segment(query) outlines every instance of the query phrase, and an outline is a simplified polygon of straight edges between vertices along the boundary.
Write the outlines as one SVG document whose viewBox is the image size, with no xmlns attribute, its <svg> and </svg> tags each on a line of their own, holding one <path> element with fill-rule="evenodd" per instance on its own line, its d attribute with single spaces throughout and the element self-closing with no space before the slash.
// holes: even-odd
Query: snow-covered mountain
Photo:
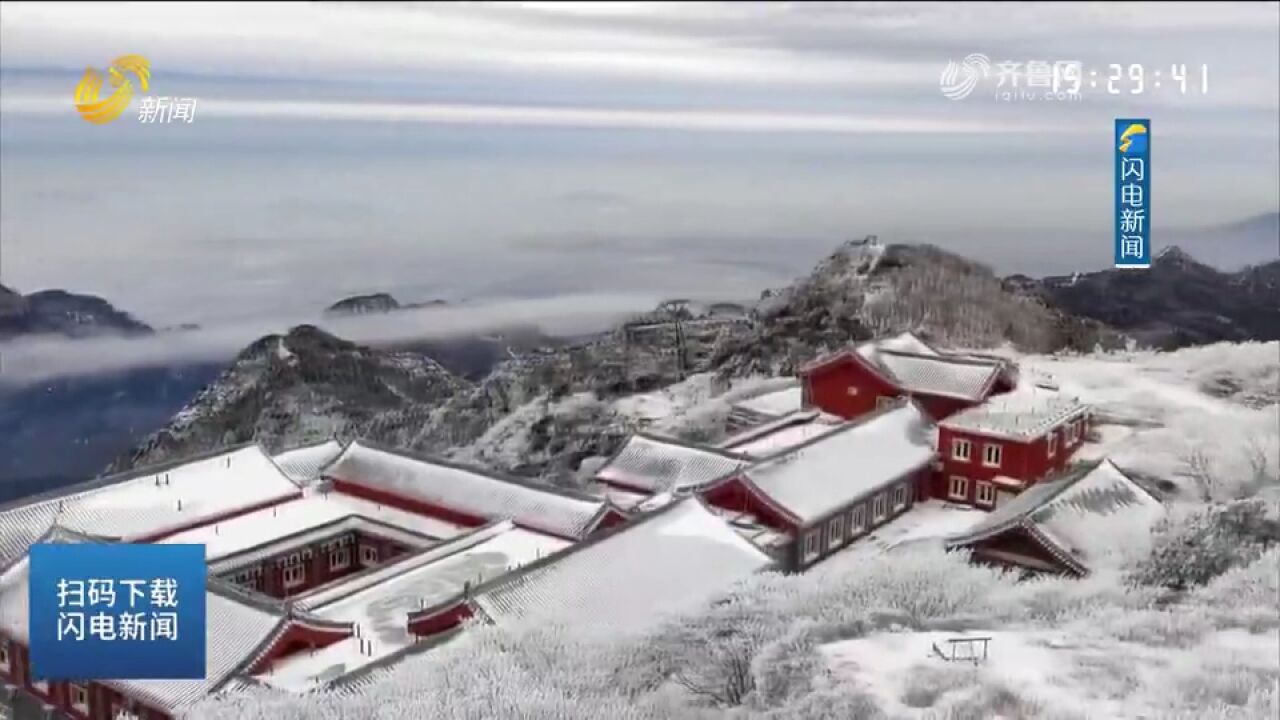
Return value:
<svg viewBox="0 0 1280 720">
<path fill-rule="evenodd" d="M 229 443 L 256 440 L 273 449 L 335 436 L 344 439 L 359 437 L 427 453 L 467 457 L 525 475 L 571 476 L 584 458 L 608 454 L 644 420 L 643 413 L 628 413 L 616 399 L 673 386 L 701 373 L 715 373 L 723 387 L 744 378 L 792 373 L 796 366 L 830 349 L 877 335 L 913 329 L 949 345 L 992 347 L 1009 343 L 1029 351 L 1052 351 L 1067 347 L 1090 349 L 1101 342 L 1119 342 L 1113 332 L 1047 308 L 1035 298 L 1007 290 L 988 268 L 932 247 L 884 245 L 871 238 L 846 244 L 791 286 L 765 293 L 757 306 L 745 312 L 673 300 L 610 331 L 575 344 L 521 354 L 497 365 L 486 377 L 474 382 L 456 375 L 421 352 L 357 346 L 309 326 L 261 339 L 242 352 L 227 371 L 162 429 L 112 466 L 118 469 L 212 449 Z"/>
<path fill-rule="evenodd" d="M 1138 271 L 1115 269 L 1029 281 L 1025 278 L 1012 278 L 1009 284 L 1065 312 L 1099 321 L 1133 336 L 1142 345 L 1167 349 L 1223 341 L 1280 340 L 1280 259 L 1228 273 L 1207 265 L 1175 245 L 1162 250 L 1154 259 L 1150 270 Z"/>
<path fill-rule="evenodd" d="M 104 334 L 118 334 L 128 336 L 154 333 L 152 328 L 113 306 L 110 302 L 97 296 L 73 293 L 57 289 L 45 290 L 24 295 L 0 284 L 0 342 L 29 335 L 54 335 L 75 338 Z"/>
</svg>

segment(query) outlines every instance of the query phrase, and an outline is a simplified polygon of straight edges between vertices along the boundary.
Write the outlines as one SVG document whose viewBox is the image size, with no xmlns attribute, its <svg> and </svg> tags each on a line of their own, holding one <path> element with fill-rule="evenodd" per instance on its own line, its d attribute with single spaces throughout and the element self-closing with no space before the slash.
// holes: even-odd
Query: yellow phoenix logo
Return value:
<svg viewBox="0 0 1280 720">
<path fill-rule="evenodd" d="M 119 117 L 131 102 L 133 91 L 132 81 L 124 73 L 131 72 L 136 76 L 143 92 L 148 91 L 150 78 L 149 61 L 140 55 L 124 55 L 113 60 L 107 71 L 108 81 L 115 90 L 104 99 L 99 99 L 99 94 L 103 87 L 103 74 L 89 67 L 75 89 L 75 106 L 83 119 L 93 124 L 105 124 Z"/>
</svg>

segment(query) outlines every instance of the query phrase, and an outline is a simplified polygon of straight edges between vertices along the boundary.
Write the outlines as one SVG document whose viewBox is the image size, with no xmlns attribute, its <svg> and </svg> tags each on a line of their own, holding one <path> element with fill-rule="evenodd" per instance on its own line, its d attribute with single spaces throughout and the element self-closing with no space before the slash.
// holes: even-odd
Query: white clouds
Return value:
<svg viewBox="0 0 1280 720">
<path fill-rule="evenodd" d="M 4 349 L 4 382 L 23 386 L 58 377 L 112 372 L 131 368 L 152 367 L 228 359 L 252 341 L 266 334 L 286 332 L 292 325 L 309 322 L 355 342 L 373 344 L 446 338 L 521 324 L 534 324 L 551 333 L 565 335 L 596 331 L 612 326 L 623 317 L 655 307 L 658 297 L 634 295 L 579 295 L 530 300 L 506 300 L 453 307 L 401 311 L 393 314 L 319 320 L 313 317 L 274 318 L 129 339 L 109 337 L 76 340 L 56 339 L 29 339 L 7 343 Z"/>
</svg>

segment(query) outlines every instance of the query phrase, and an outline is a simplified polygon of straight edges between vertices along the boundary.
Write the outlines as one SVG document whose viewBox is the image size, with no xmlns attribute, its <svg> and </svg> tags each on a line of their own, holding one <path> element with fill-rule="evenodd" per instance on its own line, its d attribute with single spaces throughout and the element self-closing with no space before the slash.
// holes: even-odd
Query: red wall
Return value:
<svg viewBox="0 0 1280 720">
<path fill-rule="evenodd" d="M 628 517 L 610 508 L 605 514 L 603 518 L 598 522 L 593 532 L 596 532 L 624 524 L 628 521 Z"/>
<path fill-rule="evenodd" d="M 30 682 L 29 665 L 29 654 L 25 645 L 15 641 L 10 643 L 11 664 L 9 672 L 0 675 L 14 685 L 22 688 L 29 694 L 57 707 L 65 716 L 90 720 L 113 720 L 116 709 L 124 706 L 127 701 L 124 695 L 107 686 L 92 682 L 88 683 L 90 705 L 88 715 L 72 709 L 70 687 L 66 682 L 49 682 L 49 695 L 44 694 L 34 689 Z M 171 720 L 170 715 L 137 703 L 136 713 L 143 720 Z"/>
<path fill-rule="evenodd" d="M 412 634 L 419 637 L 425 637 L 456 628 L 473 616 L 473 611 L 467 601 L 460 599 L 456 603 L 444 606 L 434 612 L 413 618 L 408 625 L 408 631 Z"/>
<path fill-rule="evenodd" d="M 847 357 L 827 365 L 816 368 L 804 377 L 805 395 L 809 403 L 822 410 L 846 419 L 852 419 L 876 410 L 879 396 L 896 397 L 900 394 L 897 388 L 880 378 L 855 359 Z M 857 388 L 856 394 L 849 394 L 849 388 Z"/>
<path fill-rule="evenodd" d="M 436 518 L 467 527 L 478 527 L 488 523 L 487 519 L 477 515 L 473 515 L 419 500 L 405 497 L 393 493 L 344 480 L 334 479 L 332 486 L 334 490 L 392 507 Z"/>
<path fill-rule="evenodd" d="M 1065 469 L 1071 458 L 1082 444 L 1087 428 L 1083 428 L 1079 438 L 1072 444 L 1065 443 L 1065 428 L 1060 425 L 1051 430 L 1059 437 L 1055 455 L 1049 458 L 1047 451 L 1047 435 L 1028 441 L 1020 442 L 1004 438 L 989 437 L 977 433 L 955 430 L 945 427 L 939 427 L 938 455 L 942 463 L 942 470 L 934 476 L 933 495 L 938 498 L 950 500 L 948 479 L 955 474 L 969 479 L 967 502 L 974 503 L 976 494 L 976 481 L 989 481 L 998 475 L 1021 480 L 1029 486 Z M 999 444 L 1002 448 L 1002 460 L 999 469 L 983 466 L 984 444 Z M 968 439 L 972 445 L 969 461 L 955 460 L 952 455 L 952 441 L 955 437 Z"/>
<path fill-rule="evenodd" d="M 796 529 L 795 523 L 784 515 L 759 499 L 756 495 L 747 489 L 737 477 L 704 491 L 702 497 L 706 502 L 717 507 L 736 512 L 748 512 L 756 516 L 761 522 L 774 529 L 793 533 Z"/>
<path fill-rule="evenodd" d="M 239 566 L 235 570 L 221 573 L 219 577 L 231 581 L 240 572 L 255 567 L 260 568 L 262 573 L 260 586 L 253 589 L 275 598 L 294 596 L 353 574 L 373 565 L 362 565 L 360 559 L 360 546 L 372 546 L 378 549 L 378 565 L 382 565 L 405 554 L 410 549 L 395 541 L 374 535 L 351 531 L 324 538 L 308 545 L 294 547 L 249 565 Z M 303 562 L 307 569 L 303 584 L 285 590 L 283 578 L 284 567 L 276 562 L 287 556 L 308 549 L 312 551 L 312 558 Z M 351 555 L 347 567 L 331 570 L 329 564 L 329 553 L 322 550 L 322 544 L 344 535 L 349 535 L 354 539 L 347 547 Z"/>
<path fill-rule="evenodd" d="M 298 624 L 292 624 L 250 668 L 246 674 L 253 675 L 263 672 L 274 661 L 304 650 L 323 648 L 352 636 L 354 629 L 327 629 L 313 628 Z"/>
</svg>

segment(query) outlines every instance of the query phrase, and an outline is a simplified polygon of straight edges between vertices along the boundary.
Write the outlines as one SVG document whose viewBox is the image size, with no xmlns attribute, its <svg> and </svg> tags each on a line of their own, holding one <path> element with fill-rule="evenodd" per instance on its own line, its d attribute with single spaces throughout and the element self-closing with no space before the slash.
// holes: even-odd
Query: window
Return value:
<svg viewBox="0 0 1280 720">
<path fill-rule="evenodd" d="M 971 444 L 969 440 L 956 438 L 952 440 L 952 456 L 954 460 L 968 461 L 971 456 Z"/>
<path fill-rule="evenodd" d="M 892 406 L 896 403 L 897 398 L 890 396 L 878 396 L 876 402 L 877 410 Z"/>
<path fill-rule="evenodd" d="M 836 548 L 843 544 L 844 540 L 844 518 L 843 514 L 832 519 L 828 524 L 828 548 Z"/>
<path fill-rule="evenodd" d="M 349 547 L 340 547 L 331 551 L 329 555 L 329 569 L 332 571 L 342 570 L 350 566 L 351 554 Z"/>
<path fill-rule="evenodd" d="M 894 490 L 893 501 L 893 506 L 895 511 L 901 510 L 906 506 L 908 499 L 908 483 L 899 484 Z"/>
<path fill-rule="evenodd" d="M 820 553 L 820 533 L 817 529 L 805 535 L 803 561 L 807 563 L 815 559 Z"/>
<path fill-rule="evenodd" d="M 860 534 L 865 530 L 866 524 L 866 507 L 863 503 L 853 508 L 850 514 L 850 531 L 851 535 L 856 535 Z"/>
<path fill-rule="evenodd" d="M 379 557 L 378 547 L 363 545 L 360 548 L 360 560 L 363 565 L 374 565 L 378 563 Z"/>
<path fill-rule="evenodd" d="M 1000 467 L 1002 458 L 1002 446 L 998 444 L 984 444 L 984 455 L 983 462 L 984 466 L 997 468 Z"/>
<path fill-rule="evenodd" d="M 996 503 L 996 493 L 995 488 L 991 483 L 978 481 L 976 484 L 976 500 L 979 505 L 992 506 Z"/>
<path fill-rule="evenodd" d="M 1048 434 L 1047 439 L 1047 456 L 1052 457 L 1056 454 L 1057 446 L 1057 433 L 1051 430 Z"/>
<path fill-rule="evenodd" d="M 306 578 L 305 566 L 301 562 L 302 556 L 298 553 L 294 553 L 284 558 L 283 579 L 284 587 L 287 589 L 295 587 L 304 583 Z"/>
<path fill-rule="evenodd" d="M 968 500 L 968 479 L 960 476 L 953 476 L 949 478 L 948 493 L 948 497 L 957 500 Z"/>
<path fill-rule="evenodd" d="M 846 394 L 849 396 L 856 396 L 859 394 L 859 390 L 857 386 L 851 386 L 846 387 Z"/>
<path fill-rule="evenodd" d="M 0 671 L 7 672 L 10 670 L 10 647 L 8 641 L 0 641 Z"/>
<path fill-rule="evenodd" d="M 873 520 L 878 523 L 886 517 L 888 502 L 887 494 L 881 493 L 874 498 L 873 503 Z"/>
<path fill-rule="evenodd" d="M 70 691 L 71 703 L 74 709 L 86 714 L 89 712 L 89 693 L 86 687 L 74 683 L 70 685 Z"/>
</svg>

